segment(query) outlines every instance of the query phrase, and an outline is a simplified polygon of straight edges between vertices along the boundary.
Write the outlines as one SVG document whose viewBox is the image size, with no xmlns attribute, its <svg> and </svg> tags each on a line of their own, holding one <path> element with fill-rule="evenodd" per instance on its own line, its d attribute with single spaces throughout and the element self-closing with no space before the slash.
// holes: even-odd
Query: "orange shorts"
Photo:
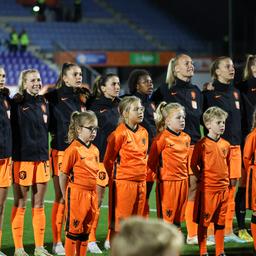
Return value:
<svg viewBox="0 0 256 256">
<path fill-rule="evenodd" d="M 119 180 L 111 181 L 109 193 L 109 228 L 117 232 L 119 231 L 120 227 L 120 222 L 125 219 L 133 215 L 143 216 L 144 208 L 146 200 L 146 181 L 139 181 Z"/>
<path fill-rule="evenodd" d="M 256 211 L 256 166 L 250 166 L 248 170 L 247 177 L 246 194 L 246 208 L 251 210 Z"/>
<path fill-rule="evenodd" d="M 241 177 L 242 159 L 241 153 L 241 149 L 239 145 L 235 145 L 230 147 L 230 179 L 239 179 Z"/>
<path fill-rule="evenodd" d="M 188 159 L 189 175 L 194 175 L 194 174 L 190 166 L 191 164 L 192 154 L 193 156 L 194 145 L 190 145 L 189 154 Z"/>
<path fill-rule="evenodd" d="M 12 182 L 11 165 L 11 158 L 3 158 L 5 159 L 0 159 L 0 187 L 10 187 L 10 186 Z"/>
<path fill-rule="evenodd" d="M 13 168 L 14 182 L 20 185 L 25 186 L 30 186 L 36 183 L 45 183 L 49 181 L 50 177 L 50 172 L 49 161 L 42 161 L 40 162 L 13 162 Z"/>
<path fill-rule="evenodd" d="M 88 190 L 81 186 L 70 183 L 69 184 L 66 191 L 65 202 L 65 206 L 66 226 L 65 231 L 75 234 L 89 234 L 95 217 L 96 211 L 98 208 L 97 196 L 95 190 Z"/>
<path fill-rule="evenodd" d="M 197 224 L 202 223 L 204 227 L 208 227 L 212 221 L 215 224 L 221 225 L 225 225 L 225 220 L 228 204 L 229 190 L 228 188 L 225 190 L 216 192 L 210 191 L 205 191 L 203 192 L 198 190 L 197 193 L 194 206 L 194 220 Z"/>
<path fill-rule="evenodd" d="M 58 176 L 60 175 L 60 171 L 61 167 L 64 154 L 64 151 L 59 151 L 55 149 L 51 149 L 50 154 L 50 164 L 52 176 Z"/>
<path fill-rule="evenodd" d="M 109 179 L 108 175 L 106 171 L 103 163 L 99 163 L 99 170 L 97 174 L 97 185 L 102 187 L 106 187 L 108 185 Z"/>
<path fill-rule="evenodd" d="M 188 196 L 188 178 L 183 180 L 173 181 L 164 181 L 157 183 L 156 193 L 157 201 L 157 213 L 159 218 L 163 218 L 167 222 L 171 224 L 178 224 L 185 220 L 185 210 L 187 202 Z"/>
</svg>

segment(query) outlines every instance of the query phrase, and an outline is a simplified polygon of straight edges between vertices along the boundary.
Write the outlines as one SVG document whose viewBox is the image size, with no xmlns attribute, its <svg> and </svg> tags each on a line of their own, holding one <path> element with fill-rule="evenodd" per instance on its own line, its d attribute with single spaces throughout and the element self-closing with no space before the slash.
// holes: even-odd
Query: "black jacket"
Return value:
<svg viewBox="0 0 256 256">
<path fill-rule="evenodd" d="M 74 91 L 76 90 L 72 87 L 63 86 L 58 89 L 54 89 L 53 91 L 47 93 L 45 96 L 49 102 L 50 110 L 50 130 L 52 138 L 51 143 L 51 148 L 56 150 L 63 151 L 68 147 L 67 138 L 68 130 L 70 122 L 71 114 L 75 111 L 81 111 L 81 106 L 79 96 L 80 95 Z"/>
<path fill-rule="evenodd" d="M 9 90 L 6 88 L 2 89 L 0 89 L 0 139 L 0 159 L 7 158 L 11 156 L 12 154 L 12 135 L 11 131 L 10 112 L 11 107 L 10 105 Z"/>
<path fill-rule="evenodd" d="M 12 99 L 11 110 L 11 119 L 13 138 L 13 152 L 12 159 L 15 161 L 45 161 L 49 159 L 48 144 L 48 133 L 49 111 L 48 103 L 43 96 L 32 96 L 24 91 L 23 97 L 15 97 Z"/>
<path fill-rule="evenodd" d="M 200 90 L 197 86 L 192 84 L 189 82 L 185 82 L 179 79 L 177 79 L 175 84 L 169 89 L 166 83 L 162 85 L 153 93 L 152 97 L 152 101 L 157 105 L 162 101 L 166 101 L 167 103 L 176 102 L 180 104 L 185 107 L 186 117 L 185 121 L 186 121 L 184 132 L 190 135 L 191 139 L 191 145 L 195 144 L 201 137 L 200 128 L 200 122 L 202 113 L 203 103 L 203 99 L 202 94 Z"/>
<path fill-rule="evenodd" d="M 156 127 L 154 119 L 154 108 L 155 108 L 149 96 L 136 92 L 134 95 L 141 99 L 142 104 L 145 108 L 144 117 L 143 122 L 140 124 L 148 131 L 149 139 L 149 149 L 150 147 L 153 139 L 156 135 Z"/>
<path fill-rule="evenodd" d="M 224 134 L 221 136 L 225 139 L 232 145 L 241 145 L 241 138 L 242 134 L 241 129 L 241 114 L 240 107 L 241 109 L 240 95 L 239 91 L 230 84 L 223 84 L 216 80 L 213 82 L 214 90 L 210 91 L 204 91 L 204 109 L 205 111 L 208 107 L 217 106 L 219 107 L 228 113 L 228 117 L 226 121 L 226 126 Z"/>
<path fill-rule="evenodd" d="M 242 129 L 243 137 L 245 140 L 245 138 L 251 130 L 252 126 L 252 121 L 253 113 L 255 109 L 256 105 L 256 78 L 253 77 L 248 80 L 245 81 L 238 85 L 238 89 L 239 89 L 241 95 L 242 113 Z"/>
<path fill-rule="evenodd" d="M 107 141 L 108 136 L 115 130 L 118 124 L 119 117 L 118 106 L 120 99 L 116 97 L 112 102 L 112 100 L 103 96 L 99 98 L 91 100 L 90 104 L 89 105 L 89 109 L 95 112 L 97 116 L 98 120 L 98 122 L 99 130 L 95 139 L 93 143 L 97 146 L 100 152 L 100 162 L 103 162 L 105 151 L 106 151 Z"/>
</svg>

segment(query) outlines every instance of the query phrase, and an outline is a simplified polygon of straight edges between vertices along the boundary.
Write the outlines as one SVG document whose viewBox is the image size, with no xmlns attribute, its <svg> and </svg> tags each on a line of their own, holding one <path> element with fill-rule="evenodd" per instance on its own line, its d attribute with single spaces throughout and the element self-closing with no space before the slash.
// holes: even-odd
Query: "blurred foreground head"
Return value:
<svg viewBox="0 0 256 256">
<path fill-rule="evenodd" d="M 183 236 L 181 232 L 173 225 L 166 223 L 159 219 L 146 219 L 139 217 L 132 217 L 122 222 L 120 233 L 115 236 L 111 245 L 111 256 L 141 256 L 139 255 L 148 256 L 178 256 L 183 244 Z"/>
</svg>

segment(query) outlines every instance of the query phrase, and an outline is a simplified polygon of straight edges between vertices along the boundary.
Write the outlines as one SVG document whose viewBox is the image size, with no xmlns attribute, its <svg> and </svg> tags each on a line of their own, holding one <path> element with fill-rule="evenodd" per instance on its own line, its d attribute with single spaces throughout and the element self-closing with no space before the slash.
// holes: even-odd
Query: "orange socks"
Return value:
<svg viewBox="0 0 256 256">
<path fill-rule="evenodd" d="M 199 224 L 198 227 L 198 240 L 200 252 L 200 256 L 201 255 L 207 254 L 207 227 L 203 227 L 205 226 Z"/>
<path fill-rule="evenodd" d="M 32 219 L 34 234 L 35 245 L 36 247 L 40 247 L 44 245 L 44 239 L 46 220 L 44 208 L 32 208 Z"/>
<path fill-rule="evenodd" d="M 235 212 L 235 194 L 236 188 L 237 187 L 233 186 L 229 188 L 229 192 L 228 205 L 226 216 L 225 223 L 225 235 L 228 235 L 232 233 L 233 231 L 233 220 Z"/>
<path fill-rule="evenodd" d="M 19 208 L 13 207 L 12 210 L 11 222 L 12 228 L 12 232 L 14 243 L 16 249 L 21 248 L 23 248 L 23 236 L 24 222 L 25 208 Z"/>
<path fill-rule="evenodd" d="M 64 217 L 64 213 L 65 205 L 60 203 L 54 202 L 52 210 L 52 225 L 53 243 L 55 244 L 59 242 L 61 242 L 61 238 L 62 226 Z"/>
<path fill-rule="evenodd" d="M 251 231 L 254 242 L 254 248 L 256 251 L 256 216 L 254 215 L 252 215 L 251 222 Z"/>
<path fill-rule="evenodd" d="M 89 242 L 95 242 L 96 240 L 96 231 L 98 224 L 100 213 L 100 209 L 99 207 L 96 211 L 94 220 L 92 226 L 89 237 Z"/>
<path fill-rule="evenodd" d="M 0 248 L 1 250 L 2 242 L 2 230 L 0 230 Z"/>
<path fill-rule="evenodd" d="M 65 255 L 68 256 L 73 256 L 75 255 L 76 247 L 76 241 L 70 238 L 69 239 L 66 235 L 65 242 Z"/>
<path fill-rule="evenodd" d="M 143 217 L 148 218 L 149 218 L 149 209 L 150 211 L 149 206 L 149 199 L 146 199 L 144 208 L 143 213 Z"/>
<path fill-rule="evenodd" d="M 224 226 L 215 225 L 215 233 L 214 231 L 216 246 L 216 255 L 220 255 L 220 254 L 224 253 L 224 236 L 225 230 Z"/>
<path fill-rule="evenodd" d="M 77 243 L 76 248 L 77 248 L 76 252 L 76 256 L 85 256 L 87 251 L 87 249 L 88 241 L 84 241 L 80 242 L 82 241 L 77 241 Z"/>
<path fill-rule="evenodd" d="M 186 224 L 187 228 L 188 236 L 191 237 L 196 236 L 197 234 L 197 225 L 193 220 L 194 203 L 194 201 L 188 201 L 186 206 L 185 215 Z"/>
</svg>

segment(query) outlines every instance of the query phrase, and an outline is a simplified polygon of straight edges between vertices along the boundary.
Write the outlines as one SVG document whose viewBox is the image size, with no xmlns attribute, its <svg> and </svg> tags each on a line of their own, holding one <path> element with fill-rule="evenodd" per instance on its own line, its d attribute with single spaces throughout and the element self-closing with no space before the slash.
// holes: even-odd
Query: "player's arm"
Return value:
<svg viewBox="0 0 256 256">
<path fill-rule="evenodd" d="M 161 141 L 157 139 L 159 138 L 157 136 L 153 141 L 151 146 L 148 158 L 148 162 L 147 163 L 148 167 L 154 172 L 158 172 L 157 171 L 159 167 L 159 158 L 163 147 Z"/>
<path fill-rule="evenodd" d="M 191 160 L 191 168 L 194 174 L 198 179 L 200 178 L 201 166 L 202 161 L 202 157 L 201 152 L 202 154 L 202 149 L 201 144 L 197 143 L 196 143 L 194 148 Z"/>
<path fill-rule="evenodd" d="M 114 131 L 109 136 L 107 140 L 107 146 L 103 162 L 106 170 L 110 178 L 112 173 L 115 160 L 116 162 L 117 156 L 124 140 L 123 135 Z"/>
<path fill-rule="evenodd" d="M 60 179 L 60 186 L 63 198 L 65 198 L 66 190 L 70 174 L 70 172 L 73 168 L 75 164 L 76 160 L 76 155 L 77 153 L 75 149 L 73 148 L 74 149 L 67 148 L 65 151 L 61 167 L 59 181 Z"/>
<path fill-rule="evenodd" d="M 249 134 L 246 139 L 243 154 L 243 160 L 246 172 L 247 171 L 249 170 L 249 166 L 251 165 L 251 161 L 255 150 L 256 144 L 256 138 L 255 134 Z"/>
</svg>

